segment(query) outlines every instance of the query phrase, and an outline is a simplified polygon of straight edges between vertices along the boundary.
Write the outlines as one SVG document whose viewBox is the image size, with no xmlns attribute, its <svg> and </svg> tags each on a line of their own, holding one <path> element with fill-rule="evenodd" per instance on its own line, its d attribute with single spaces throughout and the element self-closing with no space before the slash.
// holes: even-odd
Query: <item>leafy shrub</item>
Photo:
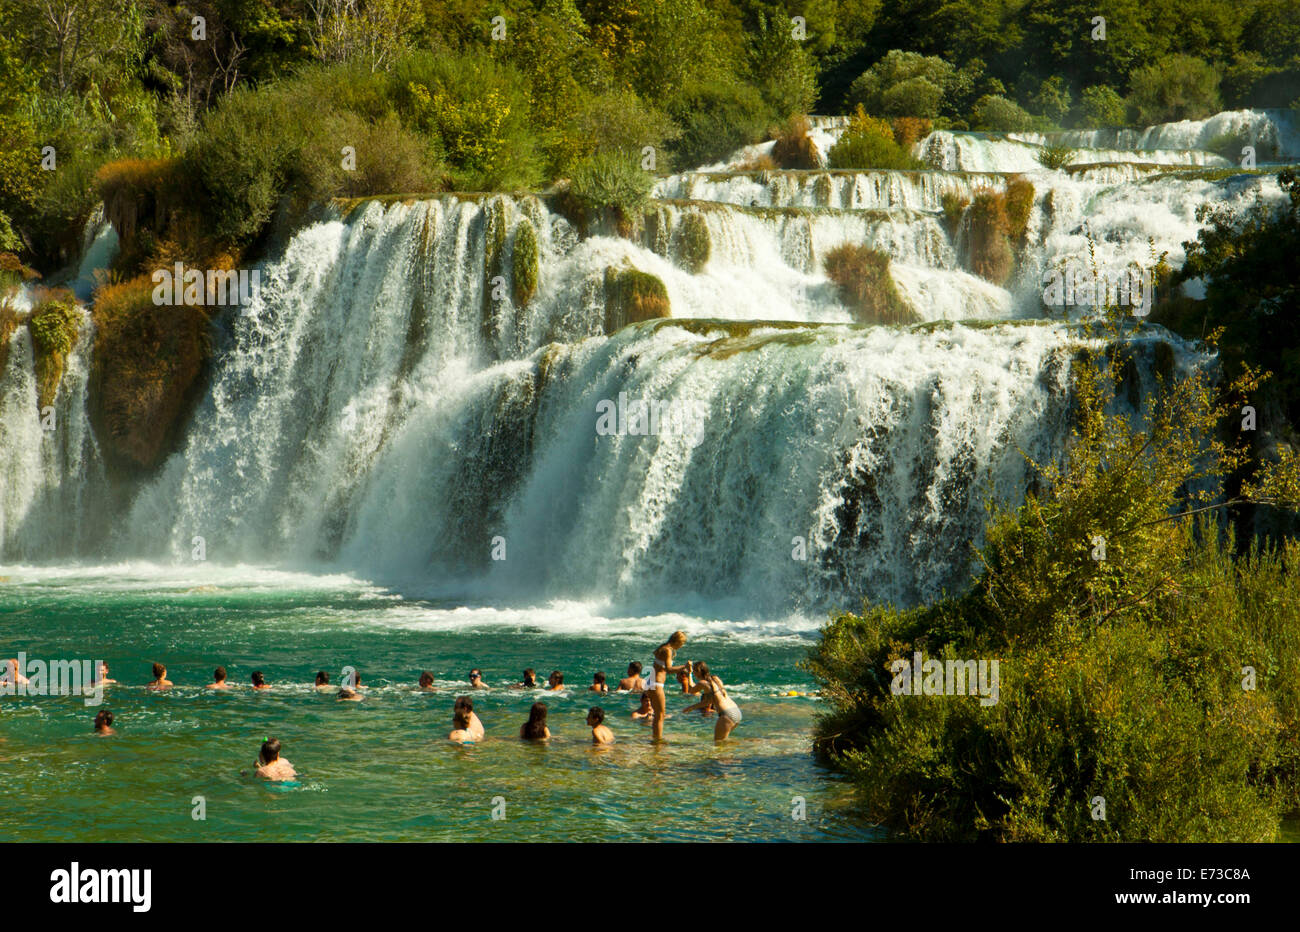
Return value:
<svg viewBox="0 0 1300 932">
<path fill-rule="evenodd" d="M 1022 175 L 1014 175 L 1008 178 L 1005 198 L 1007 221 L 1007 233 L 1012 242 L 1019 242 L 1023 240 L 1035 198 L 1035 192 L 1032 183 Z"/>
<path fill-rule="evenodd" d="M 784 169 L 799 170 L 811 170 L 820 167 L 817 150 L 810 136 L 811 124 L 806 116 L 797 115 L 790 118 L 778 132 L 771 153 L 771 158 L 776 165 Z"/>
<path fill-rule="evenodd" d="M 1082 119 L 1085 126 L 1094 128 L 1119 127 L 1125 124 L 1126 107 L 1123 98 L 1109 85 L 1094 85 L 1084 88 L 1081 94 L 1080 105 Z"/>
<path fill-rule="evenodd" d="M 33 345 L 38 396 L 38 405 L 42 407 L 53 404 L 63 375 L 67 357 L 75 344 L 82 317 L 70 296 L 47 298 L 35 307 L 27 321 Z"/>
<path fill-rule="evenodd" d="M 666 172 L 672 166 L 668 146 L 681 132 L 667 114 L 642 100 L 630 91 L 616 90 L 585 95 L 576 109 L 567 119 L 565 138 L 557 146 L 557 159 L 554 169 L 560 175 L 568 174 L 578 160 L 596 153 L 641 152 L 647 146 L 654 147 L 656 154 L 655 171 Z"/>
<path fill-rule="evenodd" d="M 896 140 L 905 151 L 911 152 L 916 143 L 930 134 L 934 126 L 933 121 L 927 118 L 905 117 L 897 117 L 889 121 Z"/>
<path fill-rule="evenodd" d="M 968 198 L 953 192 L 945 192 L 941 198 L 941 204 L 945 226 L 951 236 L 955 235 L 964 214 L 971 202 Z"/>
<path fill-rule="evenodd" d="M 519 222 L 516 228 L 512 253 L 512 293 L 515 306 L 519 308 L 525 307 L 536 292 L 539 273 L 539 256 L 536 232 L 531 222 L 525 218 Z"/>
<path fill-rule="evenodd" d="M 572 173 L 570 193 L 586 211 L 597 212 L 611 208 L 625 214 L 631 213 L 644 202 L 653 184 L 653 178 L 639 167 L 639 163 L 634 153 L 598 152 L 578 162 Z"/>
<path fill-rule="evenodd" d="M 1054 124 L 1060 124 L 1069 112 L 1071 107 L 1072 96 L 1063 78 L 1055 75 L 1044 80 L 1030 99 L 1030 104 L 1036 112 Z"/>
<path fill-rule="evenodd" d="M 1036 160 L 1046 168 L 1054 171 L 1059 170 L 1071 162 L 1075 155 L 1075 150 L 1071 147 L 1061 144 L 1044 146 L 1036 155 Z"/>
<path fill-rule="evenodd" d="M 1033 120 L 1029 113 L 1012 101 L 997 95 L 985 95 L 976 104 L 972 114 L 972 124 L 976 130 L 988 132 L 1022 132 L 1031 128 Z"/>
<path fill-rule="evenodd" d="M 914 158 L 895 141 L 893 131 L 885 121 L 869 117 L 860 105 L 846 128 L 828 154 L 829 166 L 836 169 L 858 169 L 911 170 L 925 167 L 924 163 Z"/>
<path fill-rule="evenodd" d="M 1183 120 L 1196 120 L 1211 115 L 1220 109 L 1219 85 L 1220 77 L 1215 68 L 1199 58 L 1182 54 L 1164 56 L 1151 64 L 1136 69 L 1130 76 L 1129 103 L 1134 108 L 1139 124 L 1154 124 Z"/>
<path fill-rule="evenodd" d="M 746 85 L 731 81 L 710 81 L 690 83 L 667 103 L 668 112 L 681 129 L 681 135 L 672 143 L 673 163 L 680 169 L 687 169 L 719 161 L 740 148 L 758 141 L 771 121 L 771 113 L 758 91 Z"/>
<path fill-rule="evenodd" d="M 838 287 L 842 300 L 853 310 L 855 319 L 860 323 L 875 324 L 906 324 L 918 322 L 919 316 L 900 296 L 890 273 L 891 260 L 888 253 L 857 244 L 845 243 L 832 249 L 825 257 L 825 268 L 828 276 Z"/>
<path fill-rule="evenodd" d="M 869 112 L 890 116 L 937 117 L 944 102 L 945 91 L 953 81 L 955 71 L 943 58 L 894 49 L 850 84 L 846 102 L 850 107 L 861 106 Z"/>
</svg>

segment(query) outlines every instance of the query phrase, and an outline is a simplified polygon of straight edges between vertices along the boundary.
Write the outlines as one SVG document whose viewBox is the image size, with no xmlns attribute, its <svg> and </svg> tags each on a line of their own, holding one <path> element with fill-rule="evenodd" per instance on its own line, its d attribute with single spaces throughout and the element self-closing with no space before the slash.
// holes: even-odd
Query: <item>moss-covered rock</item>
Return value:
<svg viewBox="0 0 1300 932">
<path fill-rule="evenodd" d="M 970 210 L 969 260 L 971 271 L 989 281 L 999 285 L 1005 283 L 1010 276 L 1014 265 L 1014 254 L 1009 237 L 1010 222 L 1007 215 L 1006 197 L 1003 192 L 986 188 L 976 192 Z"/>
<path fill-rule="evenodd" d="M 57 298 L 42 303 L 32 313 L 27 322 L 32 337 L 39 407 L 53 404 L 64 372 L 67 357 L 75 344 L 81 320 L 81 316 L 71 299 Z"/>
<path fill-rule="evenodd" d="M 604 280 L 605 314 L 605 333 L 611 334 L 629 324 L 655 319 L 670 317 L 670 306 L 666 287 L 658 277 L 633 268 L 621 269 L 610 267 L 605 270 Z"/>
<path fill-rule="evenodd" d="M 1008 179 L 1005 198 L 1008 224 L 1007 234 L 1012 243 L 1023 243 L 1035 197 L 1034 187 L 1028 179 L 1020 175 L 1014 175 Z"/>
<path fill-rule="evenodd" d="M 172 451 L 200 391 L 210 352 L 209 321 L 201 306 L 154 305 L 150 278 L 145 276 L 97 290 L 91 313 L 95 325 L 90 414 L 104 457 L 115 469 L 153 469 Z"/>
<path fill-rule="evenodd" d="M 536 293 L 539 275 L 539 252 L 536 232 L 532 223 L 526 219 L 522 219 L 516 227 L 512 256 L 512 293 L 514 302 L 517 308 L 524 308 Z"/>
<path fill-rule="evenodd" d="M 830 251 L 825 258 L 826 273 L 838 286 L 841 299 L 852 309 L 856 322 L 871 324 L 911 324 L 919 321 L 918 314 L 901 298 L 890 273 L 890 255 L 863 245 L 845 243 Z"/>
<path fill-rule="evenodd" d="M 693 274 L 697 274 L 703 270 L 711 255 L 711 241 L 705 217 L 695 211 L 683 216 L 678 232 L 676 250 L 679 263 Z"/>
<path fill-rule="evenodd" d="M 24 318 L 16 309 L 2 298 L 0 298 L 0 376 L 4 372 L 7 366 L 10 349 L 10 341 L 13 334 Z"/>
<path fill-rule="evenodd" d="M 953 192 L 947 192 L 942 195 L 941 202 L 945 227 L 950 236 L 955 236 L 960 226 L 961 220 L 970 203 L 970 199 Z"/>
</svg>

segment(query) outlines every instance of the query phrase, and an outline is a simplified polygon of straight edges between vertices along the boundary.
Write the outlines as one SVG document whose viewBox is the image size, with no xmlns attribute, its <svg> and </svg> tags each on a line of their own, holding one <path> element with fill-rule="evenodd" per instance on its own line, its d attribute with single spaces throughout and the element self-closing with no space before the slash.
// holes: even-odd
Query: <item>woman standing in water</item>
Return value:
<svg viewBox="0 0 1300 932">
<path fill-rule="evenodd" d="M 547 706 L 539 702 L 532 705 L 528 721 L 521 727 L 520 738 L 526 740 L 544 740 L 552 738 L 547 723 Z"/>
<path fill-rule="evenodd" d="M 654 651 L 653 678 L 645 684 L 650 694 L 650 702 L 654 715 L 652 724 L 654 740 L 662 740 L 664 722 L 666 717 L 666 702 L 665 685 L 668 674 L 675 675 L 688 669 L 687 665 L 673 666 L 674 654 L 683 647 L 687 639 L 686 634 L 678 629 Z"/>
<path fill-rule="evenodd" d="M 714 734 L 715 741 L 725 740 L 731 732 L 741 721 L 743 716 L 737 704 L 729 697 L 723 684 L 719 677 L 712 675 L 706 663 L 700 662 L 693 665 L 703 692 L 701 706 L 707 701 L 717 710 L 718 716 Z"/>
</svg>

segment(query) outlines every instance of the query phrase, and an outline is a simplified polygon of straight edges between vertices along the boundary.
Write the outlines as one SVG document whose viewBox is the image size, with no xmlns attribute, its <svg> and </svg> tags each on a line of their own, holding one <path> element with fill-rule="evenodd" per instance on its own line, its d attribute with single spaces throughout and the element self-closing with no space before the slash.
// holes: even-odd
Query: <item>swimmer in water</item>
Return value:
<svg viewBox="0 0 1300 932">
<path fill-rule="evenodd" d="M 528 668 L 523 671 L 523 677 L 522 682 L 512 685 L 512 689 L 535 689 L 539 688 L 536 678 L 536 674 L 534 668 Z"/>
<path fill-rule="evenodd" d="M 329 688 L 329 676 L 327 672 L 322 670 L 315 675 L 314 684 L 314 688 L 318 690 Z"/>
<path fill-rule="evenodd" d="M 467 695 L 456 698 L 454 709 L 458 711 L 463 710 L 467 715 L 470 731 L 476 741 L 482 740 L 485 735 L 485 728 L 474 711 L 472 701 Z"/>
<path fill-rule="evenodd" d="M 653 680 L 646 685 L 651 695 L 651 705 L 655 714 L 653 720 L 654 740 L 662 740 L 664 722 L 667 717 L 665 687 L 667 676 L 671 674 L 675 675 L 689 668 L 685 665 L 674 666 L 673 662 L 676 652 L 686 644 L 687 636 L 683 631 L 677 630 L 655 650 Z"/>
<path fill-rule="evenodd" d="M 549 740 L 552 736 L 546 723 L 547 719 L 547 705 L 537 702 L 531 707 L 528 721 L 521 727 L 519 737 L 524 740 Z"/>
<path fill-rule="evenodd" d="M 640 691 L 645 689 L 645 681 L 641 674 L 643 667 L 639 661 L 634 661 L 629 663 L 627 670 L 627 676 L 619 682 L 618 689 L 621 691 Z"/>
<path fill-rule="evenodd" d="M 166 669 L 165 665 L 155 662 L 152 666 L 152 671 L 155 679 L 146 687 L 151 690 L 161 690 L 169 688 L 174 685 L 171 681 L 166 678 Z"/>
<path fill-rule="evenodd" d="M 655 712 L 652 703 L 651 690 L 646 690 L 641 693 L 641 703 L 639 708 L 631 713 L 632 719 L 646 725 L 652 725 L 655 719 Z M 666 717 L 671 717 L 671 713 L 665 713 Z"/>
<path fill-rule="evenodd" d="M 29 679 L 18 670 L 17 658 L 10 658 L 3 661 L 4 667 L 4 671 L 0 678 L 4 682 L 10 684 L 15 687 L 19 685 L 25 685 L 29 683 Z"/>
<path fill-rule="evenodd" d="M 116 680 L 109 677 L 109 670 L 107 662 L 99 661 L 96 677 L 96 682 L 105 685 L 117 684 Z"/>
<path fill-rule="evenodd" d="M 116 735 L 116 731 L 112 727 L 114 719 L 112 712 L 106 709 L 98 712 L 95 717 L 94 722 L 94 730 L 97 735 L 104 736 Z"/>
<path fill-rule="evenodd" d="M 548 679 L 546 687 L 548 691 L 558 691 L 564 689 L 564 677 L 562 672 L 558 670 L 553 670 Z"/>
<path fill-rule="evenodd" d="M 715 742 L 723 741 L 742 720 L 743 716 L 739 707 L 729 696 L 720 678 L 712 674 L 706 663 L 700 662 L 694 666 L 699 673 L 700 681 L 712 706 L 717 710 L 718 716 L 714 734 Z"/>
<path fill-rule="evenodd" d="M 268 683 L 267 685 L 263 674 L 261 670 L 252 672 L 251 677 L 252 686 L 256 690 L 267 690 L 273 688 Z"/>
<path fill-rule="evenodd" d="M 462 708 L 457 708 L 454 712 L 453 729 L 448 737 L 449 741 L 463 744 L 475 742 L 474 734 L 470 729 L 470 713 Z"/>
<path fill-rule="evenodd" d="M 418 684 L 421 691 L 431 692 L 436 691 L 433 675 L 428 671 L 423 671 L 419 678 Z"/>
<path fill-rule="evenodd" d="M 587 690 L 604 694 L 609 692 L 606 680 L 606 674 L 602 672 L 596 672 L 593 677 L 593 683 Z"/>
<path fill-rule="evenodd" d="M 601 745 L 612 744 L 615 739 L 611 730 L 604 723 L 605 713 L 601 707 L 591 707 L 586 720 L 587 725 L 592 728 L 592 741 L 594 745 Z"/>
<path fill-rule="evenodd" d="M 469 686 L 473 689 L 483 689 L 487 688 L 485 682 L 483 684 L 480 669 L 472 669 L 469 675 Z"/>
<path fill-rule="evenodd" d="M 232 688 L 227 679 L 227 670 L 222 666 L 218 666 L 214 672 L 214 682 L 206 686 L 207 689 L 227 689 Z"/>
<path fill-rule="evenodd" d="M 295 770 L 287 759 L 280 757 L 281 744 L 276 738 L 268 738 L 263 744 L 258 757 L 256 775 L 261 778 L 275 782 L 293 781 L 297 775 Z"/>
<path fill-rule="evenodd" d="M 337 698 L 340 701 L 362 701 L 362 696 L 357 690 L 347 686 L 341 686 L 338 691 Z"/>
</svg>

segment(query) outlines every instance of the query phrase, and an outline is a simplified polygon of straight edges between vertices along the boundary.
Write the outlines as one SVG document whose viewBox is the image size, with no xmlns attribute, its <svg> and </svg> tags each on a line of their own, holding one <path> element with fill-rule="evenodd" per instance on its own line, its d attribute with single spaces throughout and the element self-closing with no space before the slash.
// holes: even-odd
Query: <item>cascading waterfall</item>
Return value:
<svg viewBox="0 0 1300 932">
<path fill-rule="evenodd" d="M 15 329 L 0 384 L 0 560 L 106 559 L 189 560 L 194 538 L 203 537 L 208 560 L 342 570 L 418 592 L 489 602 L 585 599 L 655 610 L 732 604 L 745 612 L 817 612 L 869 598 L 911 604 L 962 584 L 988 499 L 1015 501 L 1029 481 L 1024 456 L 1059 455 L 1068 424 L 1070 367 L 1082 337 L 1070 324 L 1040 320 L 1043 271 L 1087 256 L 1090 235 L 1098 263 L 1115 269 L 1165 252 L 1175 267 L 1199 227 L 1195 205 L 1280 198 L 1275 177 L 1167 172 L 1121 138 L 1077 160 L 1094 166 L 1050 173 L 1032 157 L 1042 142 L 937 132 L 919 143 L 980 171 L 685 173 L 661 180 L 631 236 L 582 236 L 539 197 L 459 197 L 336 205 L 329 217 L 298 230 L 261 269 L 262 288 L 246 306 L 219 317 L 210 382 L 176 451 L 149 477 L 106 478 L 86 411 L 94 327 L 84 323 L 55 403 L 62 431 L 41 432 L 29 333 Z M 971 274 L 942 210 L 945 194 L 969 200 L 982 188 L 1004 190 L 1010 173 L 1024 173 L 1036 191 L 1015 278 L 1000 287 Z M 822 269 L 827 251 L 849 241 L 888 252 L 897 290 L 927 324 L 901 328 L 859 326 Z M 661 281 L 672 316 L 605 333 L 606 272 L 634 268 Z M 1155 328 L 1132 340 L 1139 387 L 1171 364 L 1198 364 L 1184 344 Z M 623 419 L 642 402 L 692 413 L 694 428 L 643 433 Z M 537 243 L 537 291 L 516 303 L 516 244 L 529 226 Z M 1167 165 L 1226 165 L 1166 131 Z M 694 268 L 680 255 L 687 228 L 706 231 L 707 256 Z M 112 243 L 101 225 L 89 239 L 86 280 Z M 596 429 L 604 405 L 614 405 L 621 430 Z M 831 119 L 814 127 L 825 143 L 844 125 Z"/>
</svg>

